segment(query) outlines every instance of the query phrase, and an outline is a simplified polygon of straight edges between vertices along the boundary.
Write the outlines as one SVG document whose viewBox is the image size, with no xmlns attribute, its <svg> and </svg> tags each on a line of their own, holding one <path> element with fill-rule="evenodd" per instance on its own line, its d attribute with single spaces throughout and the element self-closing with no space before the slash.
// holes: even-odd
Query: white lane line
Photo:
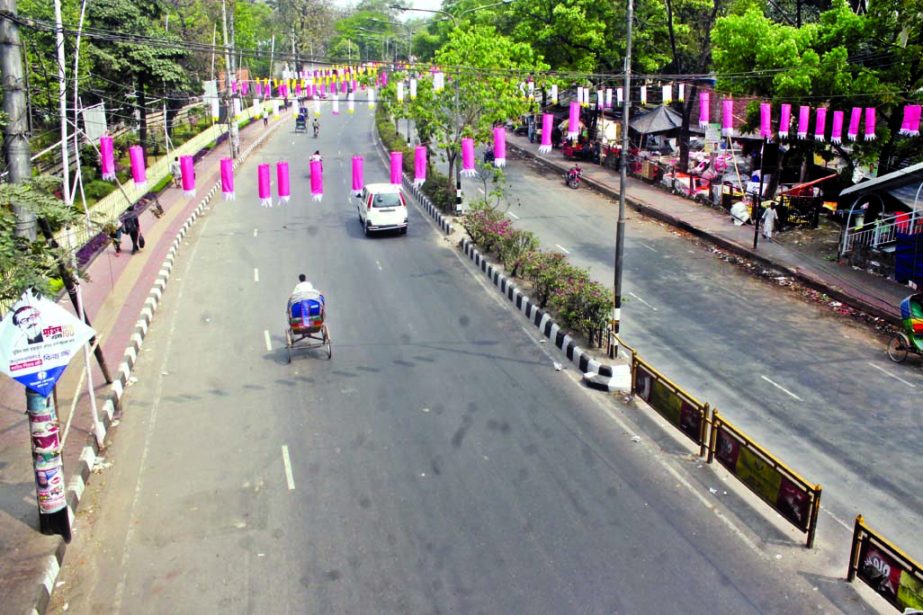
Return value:
<svg viewBox="0 0 923 615">
<path fill-rule="evenodd" d="M 259 272 L 258 268 L 254 268 L 254 282 L 259 282 Z"/>
<path fill-rule="evenodd" d="M 383 271 L 383 268 L 380 262 L 376 260 L 376 265 L 379 271 Z"/>
<path fill-rule="evenodd" d="M 916 385 L 901 378 L 897 376 L 878 366 L 871 362 L 868 362 L 868 365 L 880 371 L 886 375 L 906 385 L 911 388 L 916 388 Z"/>
<path fill-rule="evenodd" d="M 650 304 L 634 293 L 629 291 L 629 295 L 630 295 L 646 306 L 650 308 L 653 311 L 657 311 L 658 309 Z"/>
<path fill-rule="evenodd" d="M 295 490 L 295 486 L 293 476 L 289 453 L 287 445 L 282 445 L 282 454 L 285 474 L 288 487 L 289 490 Z"/>
<path fill-rule="evenodd" d="M 774 382 L 770 379 L 764 375 L 761 375 L 761 378 L 798 401 L 804 401 L 800 397 L 778 384 Z"/>
<path fill-rule="evenodd" d="M 515 220 L 518 220 L 519 218 L 517 215 L 511 212 L 507 212 L 508 215 Z"/>
<path fill-rule="evenodd" d="M 657 250 L 650 246 L 644 243 L 639 242 L 639 245 L 653 252 L 657 253 Z"/>
<path fill-rule="evenodd" d="M 478 191 L 482 194 L 485 194 L 484 189 L 480 187 L 478 187 Z"/>
<path fill-rule="evenodd" d="M 253 236 L 255 239 L 258 235 L 258 230 L 259 229 L 255 228 L 253 230 Z"/>
<path fill-rule="evenodd" d="M 570 253 L 569 251 L 559 244 L 555 244 L 556 247 L 564 253 L 564 254 L 569 255 Z"/>
<path fill-rule="evenodd" d="M 271 353 L 272 349 L 269 331 L 268 330 L 264 330 L 264 339 L 267 351 Z"/>
</svg>

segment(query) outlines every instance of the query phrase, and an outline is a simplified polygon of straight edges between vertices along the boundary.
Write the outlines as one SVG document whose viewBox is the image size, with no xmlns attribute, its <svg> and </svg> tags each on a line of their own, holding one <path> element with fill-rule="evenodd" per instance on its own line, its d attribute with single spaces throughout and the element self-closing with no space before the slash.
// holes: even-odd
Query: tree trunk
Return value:
<svg viewBox="0 0 923 615">
<path fill-rule="evenodd" d="M 678 166 L 678 170 L 685 173 L 689 167 L 689 139 L 690 133 L 689 129 L 691 120 L 691 114 L 697 92 L 697 86 L 692 84 L 689 91 L 686 95 L 686 99 L 682 107 L 682 119 L 679 140 L 680 149 Z"/>
<path fill-rule="evenodd" d="M 894 160 L 895 150 L 895 146 L 894 137 L 898 132 L 900 128 L 900 115 L 895 110 L 888 119 L 887 125 L 890 130 L 891 137 L 885 145 L 881 148 L 880 153 L 877 177 L 895 171 L 898 161 Z"/>
</svg>

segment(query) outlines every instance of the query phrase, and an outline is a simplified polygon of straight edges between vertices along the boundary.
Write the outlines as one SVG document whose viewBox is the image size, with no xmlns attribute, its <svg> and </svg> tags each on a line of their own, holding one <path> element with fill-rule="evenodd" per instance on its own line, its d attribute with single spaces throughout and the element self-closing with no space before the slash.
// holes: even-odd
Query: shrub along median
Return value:
<svg viewBox="0 0 923 615">
<path fill-rule="evenodd" d="M 534 299 L 538 306 L 555 314 L 560 324 L 586 335 L 589 346 L 602 346 L 604 335 L 613 306 L 612 294 L 602 285 L 590 279 L 588 271 L 569 264 L 562 253 L 541 251 L 538 240 L 533 233 L 515 228 L 504 212 L 484 201 L 474 203 L 461 222 L 473 241 L 487 254 L 492 254 L 500 260 L 510 277 L 521 279 L 531 285 Z"/>
</svg>

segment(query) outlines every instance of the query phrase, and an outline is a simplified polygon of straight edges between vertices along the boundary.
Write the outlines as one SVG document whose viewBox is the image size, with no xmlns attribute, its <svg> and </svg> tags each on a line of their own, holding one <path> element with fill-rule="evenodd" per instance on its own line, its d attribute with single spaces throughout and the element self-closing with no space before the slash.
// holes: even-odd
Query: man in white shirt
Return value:
<svg viewBox="0 0 923 615">
<path fill-rule="evenodd" d="M 312 283 L 307 280 L 306 275 L 302 273 L 298 276 L 299 282 L 295 286 L 291 294 L 293 296 L 307 294 L 313 294 L 317 292 Z"/>
</svg>

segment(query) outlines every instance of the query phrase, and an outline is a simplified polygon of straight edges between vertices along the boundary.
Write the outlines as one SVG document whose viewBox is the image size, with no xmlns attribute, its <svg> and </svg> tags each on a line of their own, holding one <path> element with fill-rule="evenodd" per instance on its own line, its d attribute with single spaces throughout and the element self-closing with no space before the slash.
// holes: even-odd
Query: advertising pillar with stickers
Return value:
<svg viewBox="0 0 923 615">
<path fill-rule="evenodd" d="M 55 303 L 27 292 L 9 311 L 0 323 L 0 370 L 25 386 L 40 526 L 40 531 L 45 534 L 60 534 L 69 542 L 70 531 L 59 435 L 59 424 L 53 397 L 54 387 L 70 360 L 95 333 L 93 329 Z"/>
</svg>

